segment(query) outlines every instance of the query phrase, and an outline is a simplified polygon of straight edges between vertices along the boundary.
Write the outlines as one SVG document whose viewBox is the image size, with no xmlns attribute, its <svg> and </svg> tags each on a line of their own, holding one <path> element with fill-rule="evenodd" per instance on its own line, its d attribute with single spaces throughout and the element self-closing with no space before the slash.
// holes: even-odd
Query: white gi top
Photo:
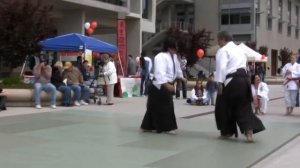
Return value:
<svg viewBox="0 0 300 168">
<path fill-rule="evenodd" d="M 281 73 L 282 75 L 285 79 L 286 80 L 289 78 L 296 78 L 300 77 L 300 64 L 299 64 L 295 62 L 294 64 L 290 63 L 287 63 L 282 69 Z M 285 80 L 286 85 L 285 83 L 284 87 L 288 90 L 298 90 L 298 81 L 292 80 L 287 83 L 286 82 Z M 293 73 L 291 74 L 286 74 L 288 69 L 289 70 Z"/>
<path fill-rule="evenodd" d="M 254 84 L 251 85 L 252 95 L 255 96 L 257 95 L 262 97 L 266 100 L 269 100 L 268 93 L 269 93 L 269 89 L 267 84 L 263 82 L 260 82 L 258 86 L 258 88 L 256 91 Z"/>
<path fill-rule="evenodd" d="M 225 86 L 230 82 L 231 78 L 226 79 L 226 75 L 232 73 L 236 72 L 236 70 L 240 68 L 244 68 L 246 70 L 247 61 L 247 57 L 242 49 L 232 42 L 228 42 L 226 45 L 219 49 L 216 55 L 216 66 L 215 81 L 218 82 L 223 83 L 226 85 Z"/>
<path fill-rule="evenodd" d="M 195 89 L 193 88 L 191 91 L 191 97 L 192 101 L 195 101 L 199 99 L 199 98 L 206 99 L 207 99 L 207 92 L 204 88 L 203 91 L 204 92 L 202 97 L 197 97 Z"/>
<path fill-rule="evenodd" d="M 175 65 L 175 73 L 174 75 L 174 70 L 173 68 L 174 66 L 172 58 L 170 53 L 168 52 L 161 52 L 155 56 L 154 63 L 154 75 L 155 79 L 153 82 L 153 83 L 159 90 L 161 87 L 161 85 L 169 82 L 173 82 L 177 77 L 183 78 L 183 74 L 176 54 L 173 55 L 173 57 Z"/>
</svg>

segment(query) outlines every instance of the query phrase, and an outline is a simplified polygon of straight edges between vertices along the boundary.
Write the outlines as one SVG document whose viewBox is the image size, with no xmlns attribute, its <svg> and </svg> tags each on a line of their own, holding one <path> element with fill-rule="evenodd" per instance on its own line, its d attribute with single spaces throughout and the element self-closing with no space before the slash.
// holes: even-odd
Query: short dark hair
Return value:
<svg viewBox="0 0 300 168">
<path fill-rule="evenodd" d="M 163 52 L 167 52 L 169 48 L 170 49 L 177 49 L 177 41 L 173 38 L 166 38 L 163 45 Z"/>
<path fill-rule="evenodd" d="M 144 57 L 146 56 L 146 52 L 144 50 L 141 52 L 141 56 Z"/>
<path fill-rule="evenodd" d="M 233 39 L 232 35 L 228 32 L 226 31 L 223 31 L 219 32 L 217 36 L 218 38 L 219 39 L 224 40 L 226 42 L 232 41 Z"/>
</svg>

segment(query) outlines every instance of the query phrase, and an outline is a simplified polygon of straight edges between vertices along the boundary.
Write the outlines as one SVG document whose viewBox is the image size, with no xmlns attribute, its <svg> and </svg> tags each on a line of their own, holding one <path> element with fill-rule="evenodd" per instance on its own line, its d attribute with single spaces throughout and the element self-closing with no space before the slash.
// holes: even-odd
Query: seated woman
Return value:
<svg viewBox="0 0 300 168">
<path fill-rule="evenodd" d="M 1 87 L 0 89 L 0 111 L 5 110 L 6 110 L 6 103 L 7 95 L 2 89 Z"/>
<path fill-rule="evenodd" d="M 63 101 L 62 106 L 67 106 L 65 107 L 72 106 L 71 101 L 72 100 L 71 89 L 67 84 L 63 82 L 63 78 L 62 74 L 63 70 L 62 62 L 58 61 L 52 63 L 52 70 L 51 83 L 55 86 L 57 90 L 63 93 Z"/>
<path fill-rule="evenodd" d="M 251 79 L 251 87 L 252 91 L 253 101 L 255 112 L 255 114 L 262 115 L 263 115 L 266 113 L 267 107 L 267 102 L 269 99 L 268 97 L 269 89 L 266 83 L 262 82 L 259 75 L 257 74 L 255 75 L 253 75 Z"/>
<path fill-rule="evenodd" d="M 187 99 L 187 103 L 191 104 L 192 105 L 208 105 L 207 93 L 206 92 L 203 86 L 202 81 L 198 80 L 196 83 L 195 87 L 192 89 L 191 94 L 191 98 Z"/>
</svg>

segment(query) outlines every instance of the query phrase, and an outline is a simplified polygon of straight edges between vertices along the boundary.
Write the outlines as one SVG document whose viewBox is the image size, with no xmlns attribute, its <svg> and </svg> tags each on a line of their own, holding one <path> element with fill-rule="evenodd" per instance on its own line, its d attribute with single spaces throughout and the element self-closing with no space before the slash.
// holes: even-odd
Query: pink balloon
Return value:
<svg viewBox="0 0 300 168">
<path fill-rule="evenodd" d="M 204 56 L 204 50 L 202 49 L 198 49 L 197 51 L 197 55 L 200 59 L 201 58 Z"/>
</svg>

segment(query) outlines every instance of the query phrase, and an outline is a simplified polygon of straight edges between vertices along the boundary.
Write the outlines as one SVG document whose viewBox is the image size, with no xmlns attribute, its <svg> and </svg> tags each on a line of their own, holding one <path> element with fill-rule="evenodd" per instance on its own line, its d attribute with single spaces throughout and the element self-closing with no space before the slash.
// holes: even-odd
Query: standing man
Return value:
<svg viewBox="0 0 300 168">
<path fill-rule="evenodd" d="M 216 72 L 215 79 L 218 84 L 218 95 L 215 110 L 215 114 L 217 127 L 220 132 L 221 138 L 229 138 L 235 134 L 236 138 L 238 133 L 236 125 L 238 125 L 240 129 L 241 133 L 245 134 L 248 142 L 254 142 L 253 138 L 253 134 L 261 131 L 265 129 L 261 121 L 254 115 L 251 104 L 252 102 L 251 85 L 246 70 L 247 58 L 243 51 L 235 44 L 232 41 L 232 37 L 227 31 L 223 31 L 218 34 L 218 43 L 220 47 L 217 53 L 216 58 Z"/>
<path fill-rule="evenodd" d="M 170 134 L 176 134 L 177 125 L 174 110 L 174 105 L 172 96 L 175 90 L 174 83 L 175 79 L 180 77 L 183 81 L 187 81 L 183 76 L 178 59 L 176 53 L 177 49 L 176 43 L 174 39 L 166 39 L 164 43 L 163 49 L 160 53 L 155 56 L 154 65 L 154 76 L 153 85 L 149 85 L 149 92 L 147 104 L 147 110 L 141 125 L 141 129 L 144 131 L 151 131 L 155 130 L 157 133 L 166 132 Z"/>
<path fill-rule="evenodd" d="M 290 63 L 288 63 L 283 67 L 281 72 L 283 77 L 285 78 L 284 87 L 285 97 L 286 111 L 286 115 L 291 115 L 296 104 L 296 100 L 299 88 L 298 89 L 299 84 L 300 70 L 300 65 L 296 62 L 297 58 L 297 56 L 296 54 L 292 54 L 290 57 Z"/>
<path fill-rule="evenodd" d="M 187 95 L 186 82 L 181 80 L 177 80 L 176 91 L 176 99 L 180 99 L 180 91 L 182 87 L 183 100 L 184 99 L 188 98 L 187 97 Z M 185 56 L 183 55 L 181 55 L 180 59 L 179 59 L 182 72 L 183 72 L 183 77 L 186 78 L 187 78 L 186 68 L 187 62 L 187 60 Z"/>
</svg>

